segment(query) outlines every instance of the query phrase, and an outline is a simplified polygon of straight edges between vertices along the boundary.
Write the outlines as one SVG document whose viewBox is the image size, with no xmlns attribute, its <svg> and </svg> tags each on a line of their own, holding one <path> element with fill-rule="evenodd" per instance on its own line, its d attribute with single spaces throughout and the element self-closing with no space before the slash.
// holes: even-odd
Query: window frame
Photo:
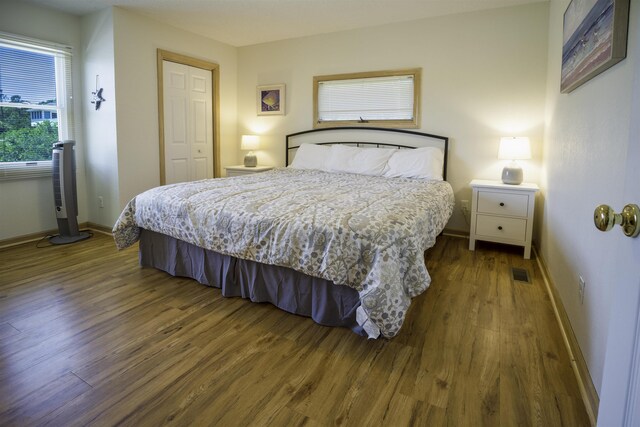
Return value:
<svg viewBox="0 0 640 427">
<path fill-rule="evenodd" d="M 351 73 L 317 76 L 313 76 L 313 128 L 344 127 L 371 127 L 392 128 L 415 129 L 420 128 L 420 115 L 421 76 L 422 68 L 409 68 L 411 69 L 391 70 Z M 328 81 L 375 78 L 394 76 L 409 76 L 413 76 L 413 119 L 409 120 L 334 120 L 320 121 L 318 103 L 319 83 Z"/>
<path fill-rule="evenodd" d="M 1 101 L 0 106 L 12 108 L 24 108 L 31 109 L 35 107 L 40 110 L 49 110 L 56 114 L 58 133 L 58 140 L 74 140 L 73 86 L 72 80 L 73 69 L 72 58 L 73 52 L 70 46 L 8 33 L 0 32 L 0 44 L 11 48 L 53 55 L 55 62 L 55 80 L 57 105 L 24 105 L 20 107 Z M 44 178 L 51 177 L 53 165 L 52 160 L 32 160 L 34 161 L 0 162 L 0 181 L 29 179 L 34 178 Z"/>
</svg>

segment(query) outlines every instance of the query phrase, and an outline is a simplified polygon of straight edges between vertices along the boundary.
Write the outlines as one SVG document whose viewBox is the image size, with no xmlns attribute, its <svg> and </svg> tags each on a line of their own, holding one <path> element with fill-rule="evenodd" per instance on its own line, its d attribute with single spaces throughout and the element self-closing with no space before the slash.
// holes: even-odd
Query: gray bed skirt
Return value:
<svg viewBox="0 0 640 427">
<path fill-rule="evenodd" d="M 316 323 L 327 326 L 338 326 L 350 328 L 359 335 L 368 335 L 356 322 L 356 310 L 360 305 L 359 295 L 355 289 L 301 273 L 285 267 L 264 264 L 220 254 L 153 231 L 142 229 L 139 244 L 140 264 L 145 267 L 154 267 L 175 276 L 192 278 L 205 285 L 219 288 L 225 297 L 241 297 L 256 302 L 268 302 L 288 312 L 312 318 Z"/>
</svg>

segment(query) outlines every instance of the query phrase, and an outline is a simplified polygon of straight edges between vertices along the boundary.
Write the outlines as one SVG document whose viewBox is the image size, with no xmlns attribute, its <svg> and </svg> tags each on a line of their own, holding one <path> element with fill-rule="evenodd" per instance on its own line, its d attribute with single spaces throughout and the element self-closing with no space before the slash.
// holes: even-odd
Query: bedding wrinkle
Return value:
<svg viewBox="0 0 640 427">
<path fill-rule="evenodd" d="M 139 228 L 151 230 L 221 254 L 266 264 L 291 268 L 308 275 L 351 287 L 360 293 L 362 315 L 385 337 L 395 336 L 400 328 L 411 299 L 424 291 L 431 281 L 424 262 L 424 251 L 433 245 L 453 211 L 453 192 L 448 182 L 349 174 L 285 168 L 236 178 L 206 180 L 152 189 L 137 196 L 125 208 L 114 228 L 114 238 L 119 249 L 132 244 L 139 238 Z"/>
</svg>

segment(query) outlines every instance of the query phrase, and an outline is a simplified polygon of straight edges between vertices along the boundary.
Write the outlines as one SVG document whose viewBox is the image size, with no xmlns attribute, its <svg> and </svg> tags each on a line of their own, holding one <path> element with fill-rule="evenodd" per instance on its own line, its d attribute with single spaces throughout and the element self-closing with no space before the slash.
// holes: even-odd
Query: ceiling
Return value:
<svg viewBox="0 0 640 427">
<path fill-rule="evenodd" d="M 549 0 L 27 0 L 31 3 L 77 15 L 82 15 L 113 6 L 118 6 L 185 30 L 238 47 L 273 41 L 412 20 L 436 16 L 540 2 Z"/>
</svg>

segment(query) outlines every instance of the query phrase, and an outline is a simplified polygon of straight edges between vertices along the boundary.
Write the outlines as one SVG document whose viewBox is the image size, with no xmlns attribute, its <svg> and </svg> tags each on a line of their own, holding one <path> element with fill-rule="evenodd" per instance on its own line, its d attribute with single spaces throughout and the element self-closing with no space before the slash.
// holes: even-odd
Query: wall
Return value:
<svg viewBox="0 0 640 427">
<path fill-rule="evenodd" d="M 559 0 L 550 2 L 548 64 L 547 104 L 542 181 L 544 204 L 544 219 L 541 232 L 540 245 L 541 254 L 557 287 L 586 361 L 595 387 L 600 393 L 606 346 L 611 303 L 612 279 L 615 275 L 615 243 L 619 241 L 612 233 L 603 234 L 593 227 L 593 210 L 598 204 L 606 203 L 618 210 L 627 202 L 622 199 L 626 159 L 631 121 L 630 112 L 633 75 L 639 71 L 634 67 L 637 37 L 629 38 L 629 57 L 568 94 L 559 94 L 560 81 L 563 15 L 570 0 Z M 639 1 L 632 0 L 631 9 L 630 34 L 637 34 Z M 578 276 L 584 277 L 586 284 L 583 304 L 578 297 Z"/>
<path fill-rule="evenodd" d="M 80 19 L 75 16 L 30 5 L 27 3 L 15 0 L 0 0 L 0 31 L 67 45 L 73 47 L 74 55 L 72 60 L 73 74 L 73 91 L 75 95 L 75 126 L 74 133 L 77 144 L 77 175 L 79 212 L 78 219 L 80 223 L 88 219 L 84 173 L 84 140 L 81 126 L 83 120 L 79 95 L 82 91 L 80 74 L 81 64 L 83 59 L 80 47 Z M 57 225 L 54 207 L 51 177 L 34 179 L 7 181 L 0 181 L 0 240 L 56 229 Z"/>
<path fill-rule="evenodd" d="M 84 59 L 83 70 L 83 111 L 85 119 L 87 183 L 89 217 L 92 223 L 109 226 L 120 212 L 118 198 L 119 193 L 118 174 L 117 138 L 116 134 L 117 124 L 116 115 L 114 53 L 113 13 L 111 9 L 106 9 L 82 17 L 82 46 Z M 102 88 L 105 101 L 101 103 L 100 109 L 96 110 L 90 94 L 96 91 L 96 76 L 98 76 L 98 86 Z M 97 202 L 99 196 L 103 198 L 103 209 Z"/>
<path fill-rule="evenodd" d="M 237 106 L 236 102 L 237 74 L 237 48 L 166 25 L 120 8 L 113 8 L 115 48 L 115 78 L 116 88 L 115 97 L 117 116 L 118 173 L 119 189 L 118 212 L 136 194 L 160 184 L 156 55 L 158 48 L 202 59 L 219 64 L 220 80 L 220 139 L 221 165 L 235 162 L 236 152 Z M 111 217 L 105 225 L 112 225 L 118 217 Z"/>
<path fill-rule="evenodd" d="M 422 108 L 421 125 L 423 131 L 451 137 L 449 180 L 453 186 L 457 200 L 470 199 L 471 193 L 468 184 L 474 178 L 499 179 L 503 163 L 497 160 L 499 137 L 507 135 L 529 135 L 535 159 L 524 163 L 526 179 L 536 182 L 539 176 L 545 102 L 548 4 L 543 3 L 448 16 L 238 48 L 238 134 L 256 133 L 261 135 L 262 149 L 257 153 L 260 163 L 284 166 L 284 139 L 286 134 L 312 128 L 312 79 L 314 75 L 422 67 Z M 286 83 L 286 116 L 256 116 L 256 85 Z M 457 208 L 447 228 L 468 231 L 468 225 Z M 243 155 L 237 147 L 235 163 L 240 163 Z"/>
<path fill-rule="evenodd" d="M 88 221 L 107 227 L 112 227 L 125 203 L 138 193 L 159 184 L 156 54 L 158 47 L 220 64 L 220 137 L 221 165 L 235 163 L 237 155 L 236 143 L 237 115 L 236 93 L 237 85 L 237 48 L 165 25 L 120 8 L 105 9 L 81 18 L 12 0 L 1 0 L 0 30 L 74 46 L 74 84 L 78 170 L 79 222 Z M 56 228 L 50 179 L 0 182 L 2 228 L 0 232 L 0 240 Z M 97 74 L 106 99 L 98 112 L 90 102 Z M 104 208 L 98 206 L 98 197 L 103 197 Z"/>
</svg>

